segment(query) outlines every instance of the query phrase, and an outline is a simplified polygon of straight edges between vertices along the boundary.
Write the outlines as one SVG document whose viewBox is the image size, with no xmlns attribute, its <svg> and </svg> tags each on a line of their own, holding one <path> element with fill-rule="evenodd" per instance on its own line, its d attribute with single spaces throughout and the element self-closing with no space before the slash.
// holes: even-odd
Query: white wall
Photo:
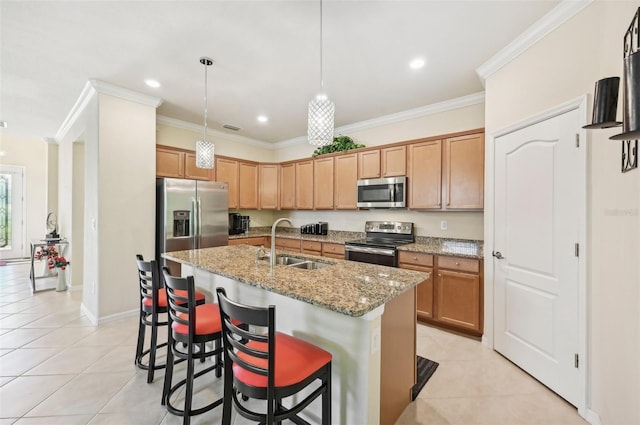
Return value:
<svg viewBox="0 0 640 425">
<path fill-rule="evenodd" d="M 98 166 L 98 186 L 93 188 L 99 193 L 98 208 L 99 266 L 98 280 L 99 302 L 99 319 L 138 309 L 139 289 L 135 273 L 135 254 L 141 254 L 148 259 L 154 258 L 155 225 L 155 181 L 156 111 L 154 107 L 104 94 L 99 94 L 99 136 L 98 145 L 99 155 L 97 164 L 87 163 L 87 167 Z"/>
<path fill-rule="evenodd" d="M 47 144 L 38 138 L 20 136 L 0 133 L 0 149 L 6 153 L 0 160 L 3 165 L 9 165 L 25 167 L 25 215 L 26 219 L 24 256 L 29 256 L 29 240 L 34 239 L 42 239 L 47 232 L 45 223 L 47 215 L 47 170 L 48 166 L 47 157 Z"/>
<path fill-rule="evenodd" d="M 254 161 L 269 162 L 274 160 L 274 151 L 267 148 L 234 141 L 231 136 L 225 138 L 219 133 L 212 135 L 208 135 L 207 139 L 214 142 L 215 146 L 215 154 Z M 199 131 L 158 123 L 156 127 L 157 129 L 157 144 L 192 150 L 195 150 L 195 142 L 202 139 L 203 134 L 201 130 Z"/>
<path fill-rule="evenodd" d="M 640 271 L 638 259 L 640 255 L 640 169 L 622 175 L 620 171 L 620 142 L 609 141 L 608 136 L 618 133 L 618 129 L 589 131 L 589 150 L 588 229 L 590 248 L 588 255 L 588 350 L 589 354 L 588 385 L 590 389 L 589 408 L 599 415 L 603 424 L 623 424 L 640 423 Z M 638 6 L 636 1 L 596 1 L 486 80 L 486 133 L 490 134 L 513 123 L 588 93 L 592 95 L 596 79 L 622 75 L 622 38 Z M 486 231 L 491 231 L 489 222 Z"/>
</svg>

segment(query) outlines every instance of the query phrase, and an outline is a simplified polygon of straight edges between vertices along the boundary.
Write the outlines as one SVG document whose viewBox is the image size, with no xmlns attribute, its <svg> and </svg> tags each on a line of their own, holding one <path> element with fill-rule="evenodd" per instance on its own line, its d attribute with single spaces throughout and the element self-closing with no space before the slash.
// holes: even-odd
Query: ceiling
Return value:
<svg viewBox="0 0 640 425">
<path fill-rule="evenodd" d="M 204 66 L 199 63 L 200 56 L 209 56 L 216 62 L 208 71 L 208 128 L 273 144 L 306 135 L 307 104 L 320 90 L 320 5 L 319 1 L 242 1 L 0 1 L 0 119 L 9 124 L 2 132 L 39 137 L 54 137 L 90 78 L 163 99 L 157 114 L 195 124 L 203 124 L 204 100 Z M 551 0 L 455 1 L 400 1 L 326 0 L 323 4 L 323 34 L 324 90 L 336 106 L 335 127 L 340 127 L 480 92 L 484 89 L 475 70 L 559 3 Z M 409 69 L 408 62 L 415 57 L 423 57 L 427 64 L 420 70 Z M 148 88 L 143 81 L 151 77 L 161 83 L 161 88 Z M 221 128 L 224 123 L 242 128 L 238 133 Z M 258 123 L 257 115 L 268 116 L 268 123 Z"/>
</svg>

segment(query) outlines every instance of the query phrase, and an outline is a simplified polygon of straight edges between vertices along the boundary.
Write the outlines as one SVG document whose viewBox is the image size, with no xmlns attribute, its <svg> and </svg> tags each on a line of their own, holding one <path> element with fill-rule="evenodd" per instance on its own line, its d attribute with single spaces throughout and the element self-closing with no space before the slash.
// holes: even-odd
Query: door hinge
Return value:
<svg viewBox="0 0 640 425">
<path fill-rule="evenodd" d="M 574 356 L 574 366 L 575 368 L 579 368 L 579 357 L 578 353 L 575 353 Z"/>
<path fill-rule="evenodd" d="M 579 134 L 576 134 L 575 140 L 576 148 L 579 148 L 580 146 L 580 139 Z"/>
<path fill-rule="evenodd" d="M 578 257 L 579 257 L 579 243 L 575 243 L 575 256 Z"/>
</svg>

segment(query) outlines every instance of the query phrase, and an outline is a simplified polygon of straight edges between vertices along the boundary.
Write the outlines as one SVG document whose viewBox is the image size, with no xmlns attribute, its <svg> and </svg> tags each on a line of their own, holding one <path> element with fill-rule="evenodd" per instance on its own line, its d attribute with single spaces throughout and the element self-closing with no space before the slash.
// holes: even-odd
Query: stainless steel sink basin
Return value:
<svg viewBox="0 0 640 425">
<path fill-rule="evenodd" d="M 323 268 L 328 266 L 331 264 L 326 263 L 311 261 L 302 261 L 304 262 L 291 264 L 290 267 L 294 267 L 297 268 L 310 270 Z"/>
<path fill-rule="evenodd" d="M 306 261 L 306 260 L 298 258 L 287 256 L 277 256 L 276 259 L 276 264 L 281 265 L 294 265 L 302 263 Z"/>
<path fill-rule="evenodd" d="M 323 268 L 332 264 L 328 263 L 320 262 L 290 256 L 286 255 L 278 255 L 276 258 L 276 265 L 283 265 L 302 269 L 311 270 Z M 268 261 L 270 257 L 266 256 L 261 259 Z"/>
</svg>

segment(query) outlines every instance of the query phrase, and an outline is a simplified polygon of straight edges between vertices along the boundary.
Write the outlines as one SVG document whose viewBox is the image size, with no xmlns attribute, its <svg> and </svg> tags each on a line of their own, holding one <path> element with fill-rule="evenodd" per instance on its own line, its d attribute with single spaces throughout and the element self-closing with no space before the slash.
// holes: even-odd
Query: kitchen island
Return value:
<svg viewBox="0 0 640 425">
<path fill-rule="evenodd" d="M 333 357 L 332 386 L 332 424 L 392 424 L 411 400 L 411 390 L 415 382 L 415 287 L 428 278 L 430 274 L 420 272 L 294 253 L 285 254 L 329 264 L 325 267 L 309 270 L 283 265 L 270 266 L 268 261 L 256 259 L 256 247 L 242 245 L 165 253 L 163 257 L 182 264 L 182 276 L 194 275 L 197 286 L 214 293 L 216 287 L 224 287 L 231 298 L 245 304 L 264 306 L 272 304 L 276 306 L 276 325 L 277 329 L 313 343 L 332 353 Z M 319 403 L 313 403 L 304 413 L 311 423 L 319 423 Z"/>
</svg>

